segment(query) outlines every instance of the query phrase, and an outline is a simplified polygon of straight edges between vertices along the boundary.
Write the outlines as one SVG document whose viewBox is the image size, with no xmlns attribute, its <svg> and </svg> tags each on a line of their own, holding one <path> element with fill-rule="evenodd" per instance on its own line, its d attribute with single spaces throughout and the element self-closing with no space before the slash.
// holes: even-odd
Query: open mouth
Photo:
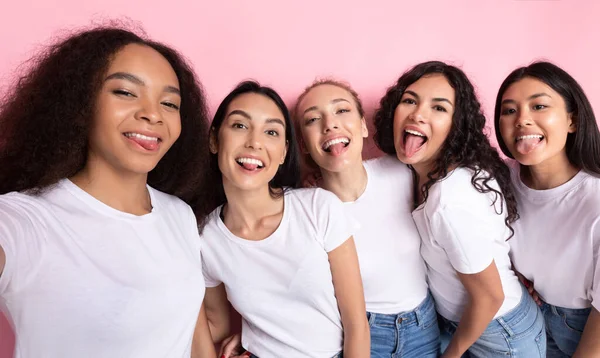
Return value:
<svg viewBox="0 0 600 358">
<path fill-rule="evenodd" d="M 250 171 L 260 170 L 260 169 L 264 168 L 264 164 L 261 160 L 253 158 L 244 157 L 240 157 L 235 159 L 238 165 L 239 165 L 243 168 Z"/>
<path fill-rule="evenodd" d="M 340 137 L 338 138 L 332 139 L 327 141 L 322 144 L 322 148 L 324 152 L 330 153 L 334 155 L 338 155 L 341 154 L 344 149 L 347 148 L 350 143 L 350 139 L 346 137 Z"/>
<path fill-rule="evenodd" d="M 419 131 L 412 129 L 405 129 L 403 136 L 404 149 L 405 155 L 409 158 L 413 156 L 417 151 L 421 149 L 423 145 L 427 142 L 428 138 L 425 134 Z"/>
<path fill-rule="evenodd" d="M 144 149 L 150 151 L 154 151 L 158 149 L 159 145 L 162 141 L 161 137 L 149 136 L 134 132 L 127 132 L 122 134 L 130 140 L 134 142 Z"/>
<path fill-rule="evenodd" d="M 515 139 L 516 150 L 521 154 L 527 154 L 531 152 L 540 145 L 545 138 L 543 135 L 537 134 L 531 134 L 518 136 Z"/>
</svg>

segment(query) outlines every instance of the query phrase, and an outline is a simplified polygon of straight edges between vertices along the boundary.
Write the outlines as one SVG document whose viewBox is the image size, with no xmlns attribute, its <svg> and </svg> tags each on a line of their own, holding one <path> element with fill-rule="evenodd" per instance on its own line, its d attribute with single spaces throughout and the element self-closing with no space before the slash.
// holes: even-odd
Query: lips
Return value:
<svg viewBox="0 0 600 358">
<path fill-rule="evenodd" d="M 247 170 L 252 171 L 258 170 L 264 168 L 264 163 L 260 159 L 249 157 L 239 157 L 235 159 L 235 160 L 239 166 L 240 164 L 240 166 Z"/>
<path fill-rule="evenodd" d="M 539 146 L 545 138 L 542 134 L 525 134 L 524 135 L 520 135 L 515 138 L 515 144 L 517 152 L 523 155 L 529 154 Z"/>
<path fill-rule="evenodd" d="M 156 151 L 159 147 L 162 140 L 158 135 L 154 135 L 144 134 L 137 132 L 126 132 L 122 134 L 129 140 L 135 143 L 142 148 L 148 151 Z"/>
</svg>

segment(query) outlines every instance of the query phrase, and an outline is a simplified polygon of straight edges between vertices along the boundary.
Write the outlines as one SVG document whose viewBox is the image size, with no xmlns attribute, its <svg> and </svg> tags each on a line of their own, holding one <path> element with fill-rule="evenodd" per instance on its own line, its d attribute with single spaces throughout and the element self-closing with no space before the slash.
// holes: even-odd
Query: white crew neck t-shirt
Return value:
<svg viewBox="0 0 600 358">
<path fill-rule="evenodd" d="M 65 178 L 39 197 L 15 192 L 0 196 L 0 244 L 6 254 L 6 266 L 0 278 L 0 305 L 14 328 L 16 339 L 15 358 L 65 358 L 126 357 L 130 358 L 167 357 L 189 357 L 193 333 L 205 290 L 201 268 L 200 242 L 195 218 L 190 207 L 176 197 L 165 194 L 148 187 L 153 208 L 150 214 L 137 216 L 116 210 L 102 203 Z"/>
<path fill-rule="evenodd" d="M 426 268 L 420 253 L 421 240 L 411 214 L 412 208 L 412 173 L 408 167 L 391 155 L 363 162 L 369 179 L 364 192 L 356 201 L 344 203 L 349 216 L 359 222 L 360 227 L 354 234 L 360 265 L 367 311 L 385 314 L 394 314 L 414 310 L 427 296 L 428 290 L 426 278 Z"/>
<path fill-rule="evenodd" d="M 520 165 L 512 161 L 511 170 L 520 214 L 520 218 L 514 225 L 516 237 L 510 240 L 512 260 L 516 270 L 534 283 L 534 287 L 544 301 L 556 306 L 575 309 L 587 308 L 592 305 L 600 311 L 600 179 L 589 174 L 582 170 L 567 182 L 555 188 L 544 190 L 537 190 L 529 188 L 523 184 L 520 178 Z"/>
<path fill-rule="evenodd" d="M 511 232 L 505 224 L 507 213 L 506 206 L 499 197 L 493 206 L 495 196 L 493 192 L 480 193 L 471 185 L 472 171 L 466 168 L 460 167 L 451 172 L 442 180 L 431 186 L 427 201 L 413 212 L 413 217 L 418 228 L 422 239 L 421 253 L 428 267 L 429 286 L 436 303 L 437 312 L 450 321 L 459 322 L 469 297 L 456 272 L 472 274 L 481 272 L 494 261 L 499 273 L 505 296 L 505 300 L 494 318 L 500 317 L 512 309 L 521 301 L 522 289 L 515 274 L 511 268 L 508 239 Z M 499 191 L 496 180 L 490 180 L 487 184 Z"/>
<path fill-rule="evenodd" d="M 221 206 L 211 214 L 202 234 L 202 253 L 206 287 L 215 287 L 223 283 L 227 292 L 228 299 L 242 318 L 242 343 L 244 348 L 260 357 L 306 357 L 329 358 L 343 349 L 343 333 L 340 313 L 337 304 L 328 257 L 328 253 L 344 243 L 352 234 L 352 224 L 347 220 L 342 203 L 335 195 L 323 189 L 291 189 L 284 194 L 284 213 L 280 224 L 273 234 L 260 241 L 247 240 L 233 235 L 220 218 Z"/>
</svg>

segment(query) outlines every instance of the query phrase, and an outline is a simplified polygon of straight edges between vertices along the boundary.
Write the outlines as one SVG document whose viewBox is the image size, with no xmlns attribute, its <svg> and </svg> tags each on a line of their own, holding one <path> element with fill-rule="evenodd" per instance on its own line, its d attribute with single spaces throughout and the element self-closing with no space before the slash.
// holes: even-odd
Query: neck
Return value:
<svg viewBox="0 0 600 358">
<path fill-rule="evenodd" d="M 580 169 L 574 166 L 568 159 L 564 151 L 552 158 L 550 158 L 539 164 L 531 166 L 521 166 L 521 179 L 524 184 L 532 189 L 541 190 L 551 189 L 559 186 L 569 181 L 578 173 Z"/>
<path fill-rule="evenodd" d="M 357 200 L 362 195 L 366 188 L 368 180 L 368 176 L 361 159 L 356 164 L 352 165 L 340 172 L 332 172 L 321 169 L 322 175 L 322 188 L 332 192 L 338 196 L 338 198 L 344 202 L 351 202 Z"/>
<path fill-rule="evenodd" d="M 237 231 L 253 231 L 261 224 L 264 219 L 278 214 L 283 212 L 283 197 L 278 198 L 274 198 L 270 195 L 268 184 L 256 190 L 241 190 L 228 183 L 225 179 L 223 182 L 227 202 L 224 209 L 225 223 L 230 229 L 234 228 Z"/>
<path fill-rule="evenodd" d="M 152 205 L 146 185 L 147 181 L 147 174 L 129 173 L 119 172 L 102 162 L 90 158 L 82 170 L 69 179 L 75 184 L 101 202 L 117 210 L 136 215 L 144 215 L 152 211 Z"/>
</svg>

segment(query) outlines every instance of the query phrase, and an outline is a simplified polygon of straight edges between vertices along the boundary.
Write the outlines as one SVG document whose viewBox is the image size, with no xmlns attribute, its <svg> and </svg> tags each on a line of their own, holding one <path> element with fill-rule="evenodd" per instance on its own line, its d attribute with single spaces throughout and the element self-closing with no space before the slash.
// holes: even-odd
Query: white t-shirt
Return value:
<svg viewBox="0 0 600 358">
<path fill-rule="evenodd" d="M 71 182 L 65 179 L 39 197 L 15 192 L 0 196 L 0 244 L 6 254 L 6 265 L 0 280 L 0 303 L 16 333 L 15 357 L 19 358 L 168 357 L 189 357 L 193 332 L 205 291 L 201 269 L 200 242 L 195 219 L 190 207 L 177 198 L 148 187 L 153 207 L 151 214 L 136 216 L 116 210 L 100 202 Z"/>
<path fill-rule="evenodd" d="M 242 316 L 242 343 L 245 348 L 260 357 L 331 357 L 343 349 L 343 333 L 340 313 L 337 305 L 327 253 L 333 250 L 346 241 L 352 234 L 351 223 L 347 220 L 342 203 L 333 193 L 320 189 L 294 189 L 284 194 L 284 210 L 280 226 L 268 237 L 257 242 L 237 237 L 230 232 L 219 216 L 222 206 L 212 213 L 202 235 L 202 253 L 206 286 L 214 287 L 224 283 L 230 303 Z"/>
<path fill-rule="evenodd" d="M 355 232 L 354 237 L 359 259 L 367 311 L 386 314 L 394 314 L 413 310 L 427 297 L 426 268 L 420 253 L 421 240 L 411 215 L 412 207 L 412 173 L 408 167 L 391 155 L 363 162 L 369 179 L 364 192 L 356 201 L 344 203 L 349 217 L 356 219 L 360 224 L 360 228 Z"/>
<path fill-rule="evenodd" d="M 503 287 L 505 298 L 504 302 L 494 318 L 500 317 L 516 306 L 521 298 L 522 290 L 517 278 L 511 268 L 508 239 L 511 231 L 504 225 L 507 214 L 506 205 L 500 197 L 493 206 L 494 192 L 482 194 L 471 185 L 472 171 L 461 167 L 449 173 L 446 178 L 436 183 L 430 188 L 427 201 L 412 213 L 422 239 L 421 252 L 428 268 L 429 287 L 435 300 L 438 313 L 448 320 L 459 322 L 468 299 L 468 295 L 456 272 L 467 274 L 480 273 L 494 261 L 497 267 Z M 499 190 L 496 180 L 490 180 L 487 185 Z"/>
<path fill-rule="evenodd" d="M 515 238 L 510 240 L 512 260 L 516 270 L 533 282 L 536 290 L 546 302 L 561 307 L 578 309 L 593 306 L 600 311 L 600 179 L 585 172 L 581 171 L 566 183 L 558 187 L 546 190 L 538 190 L 530 189 L 521 182 L 518 163 L 511 163 L 512 177 L 515 188 L 520 216 L 519 220 L 513 225 L 515 229 Z"/>
</svg>

